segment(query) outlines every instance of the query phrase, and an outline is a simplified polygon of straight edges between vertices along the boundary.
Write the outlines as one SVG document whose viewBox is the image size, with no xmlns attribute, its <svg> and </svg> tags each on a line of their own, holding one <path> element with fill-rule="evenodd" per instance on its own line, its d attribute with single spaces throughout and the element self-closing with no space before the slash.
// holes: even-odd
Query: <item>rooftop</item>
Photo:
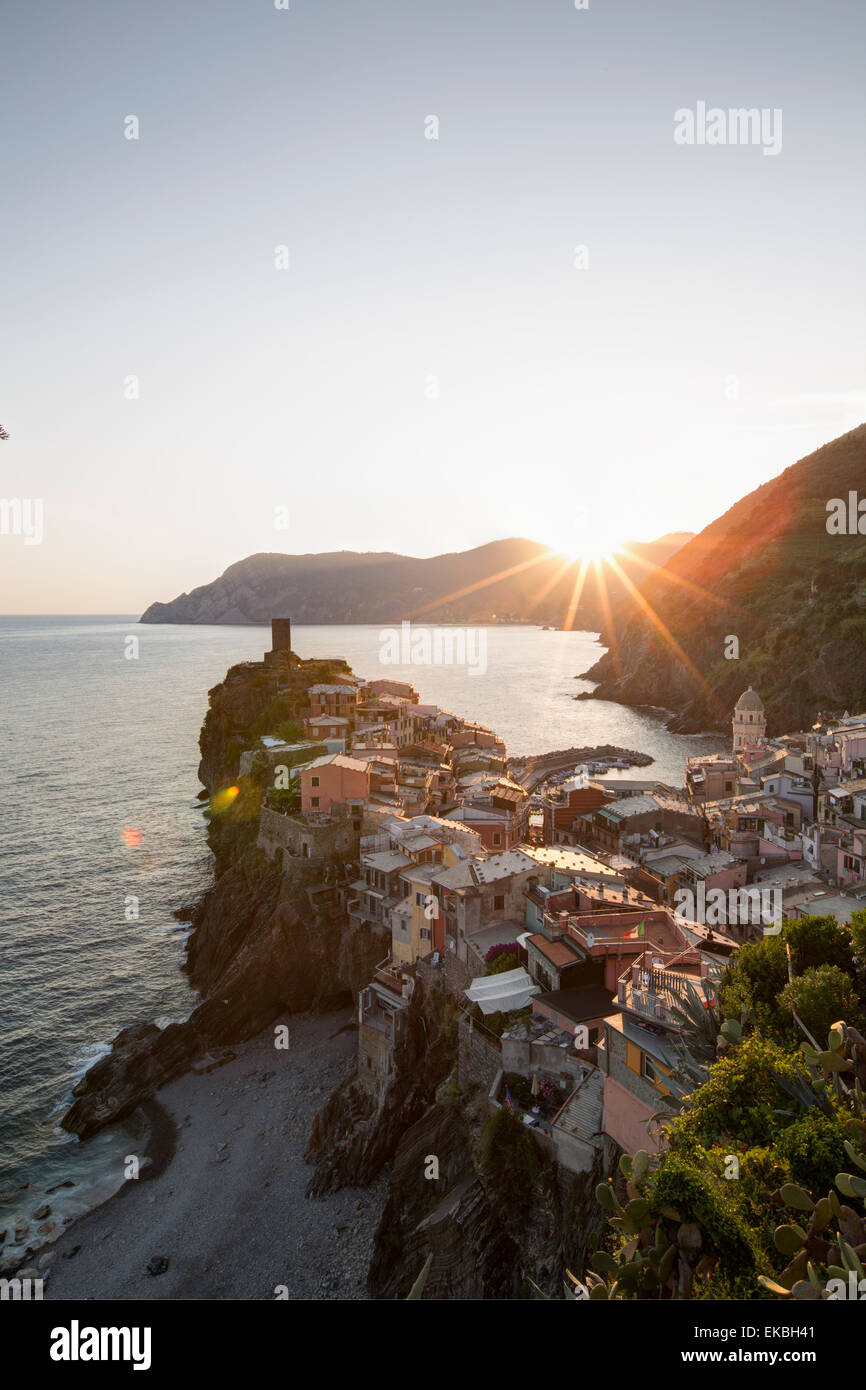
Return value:
<svg viewBox="0 0 866 1390">
<path fill-rule="evenodd" d="M 395 851 L 382 851 L 363 855 L 363 864 L 376 870 L 387 873 L 402 868 L 411 867 L 412 861 L 405 856 Z"/>
<path fill-rule="evenodd" d="M 588 985 L 566 989 L 541 993 L 536 996 L 538 1003 L 547 1005 L 555 1011 L 575 1023 L 585 1022 L 595 1018 L 605 1017 L 612 1010 L 612 992 L 604 986 Z"/>
<path fill-rule="evenodd" d="M 333 766 L 352 771 L 369 772 L 369 763 L 343 754 L 334 754 L 320 757 L 312 761 L 305 767 L 304 771 L 309 771 L 318 767 Z"/>
<path fill-rule="evenodd" d="M 579 958 L 564 940 L 549 941 L 542 933 L 534 933 L 528 937 L 528 942 L 556 967 L 561 968 L 577 963 Z"/>
<path fill-rule="evenodd" d="M 537 868 L 536 862 L 520 850 L 510 850 L 498 855 L 491 856 L 485 859 L 473 858 L 444 870 L 436 874 L 436 882 L 444 887 L 454 889 L 470 888 L 498 881 Z"/>
<path fill-rule="evenodd" d="M 636 815 L 652 813 L 658 811 L 658 804 L 653 795 L 646 793 L 640 793 L 633 796 L 622 798 L 608 803 L 595 813 L 614 820 L 626 819 Z"/>
</svg>

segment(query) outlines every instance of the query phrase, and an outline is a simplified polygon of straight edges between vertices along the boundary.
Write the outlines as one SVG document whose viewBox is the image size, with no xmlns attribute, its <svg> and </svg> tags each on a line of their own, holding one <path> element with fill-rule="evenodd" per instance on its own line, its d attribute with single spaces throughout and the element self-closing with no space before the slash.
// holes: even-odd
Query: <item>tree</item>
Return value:
<svg viewBox="0 0 866 1390">
<path fill-rule="evenodd" d="M 780 1001 L 797 1014 L 814 1038 L 824 1039 L 836 1021 L 842 1018 L 857 1018 L 859 1011 L 858 1003 L 850 977 L 835 965 L 822 965 L 807 970 L 793 978 L 781 991 Z"/>
<path fill-rule="evenodd" d="M 855 967 L 851 936 L 831 915 L 785 920 L 780 934 L 742 945 L 723 976 L 718 993 L 722 1016 L 736 1017 L 745 1009 L 764 1037 L 780 1042 L 801 1042 L 802 1036 L 792 1017 L 790 1004 L 782 1001 L 782 994 L 789 981 L 787 948 L 790 947 L 792 975 L 797 976 L 820 965 L 833 965 L 850 977 Z M 844 1010 L 834 1016 L 843 1017 Z"/>
</svg>

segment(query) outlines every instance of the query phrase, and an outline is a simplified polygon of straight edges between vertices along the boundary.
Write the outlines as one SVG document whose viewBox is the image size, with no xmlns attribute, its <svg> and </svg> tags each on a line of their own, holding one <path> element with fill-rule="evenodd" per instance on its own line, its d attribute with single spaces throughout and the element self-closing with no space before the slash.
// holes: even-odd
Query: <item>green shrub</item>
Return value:
<svg viewBox="0 0 866 1390">
<path fill-rule="evenodd" d="M 790 1099 L 778 1084 L 777 1073 L 794 1079 L 799 1073 L 792 1055 L 776 1044 L 753 1037 L 747 1039 L 732 1053 L 721 1058 L 712 1068 L 706 1082 L 694 1093 L 684 1113 L 671 1122 L 668 1130 L 671 1150 L 689 1153 L 695 1144 L 708 1147 L 724 1136 L 740 1141 L 745 1148 L 760 1146 L 773 1136 L 786 1121 L 777 1112 L 790 1106 Z"/>
<path fill-rule="evenodd" d="M 817 1110 L 810 1110 L 783 1129 L 776 1139 L 776 1148 L 780 1156 L 789 1162 L 793 1180 L 814 1194 L 820 1195 L 835 1184 L 836 1173 L 845 1168 L 848 1161 L 844 1146 L 848 1133 L 848 1120 L 838 1116 L 830 1117 Z"/>
<path fill-rule="evenodd" d="M 858 1004 L 850 975 L 835 965 L 825 964 L 809 968 L 789 982 L 780 993 L 780 1001 L 787 1009 L 795 1011 L 818 1044 L 822 1045 L 834 1023 L 840 1019 L 857 1018 Z"/>
</svg>

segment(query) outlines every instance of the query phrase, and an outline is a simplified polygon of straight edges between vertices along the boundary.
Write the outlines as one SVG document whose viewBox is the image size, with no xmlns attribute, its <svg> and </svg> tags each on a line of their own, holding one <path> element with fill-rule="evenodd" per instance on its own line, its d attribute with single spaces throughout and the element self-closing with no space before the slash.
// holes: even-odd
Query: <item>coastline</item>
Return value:
<svg viewBox="0 0 866 1390">
<path fill-rule="evenodd" d="M 273 1028 L 232 1049 L 234 1056 L 212 1071 L 187 1071 L 142 1106 L 151 1127 L 139 1176 L 75 1221 L 28 1260 L 46 1280 L 45 1299 L 147 1300 L 244 1299 L 365 1299 L 367 1270 L 386 1193 L 387 1176 L 365 1189 L 344 1189 L 321 1198 L 305 1198 L 311 1172 L 305 1154 L 314 1114 L 355 1065 L 354 1012 L 346 1008 L 335 1013 L 284 1018 L 291 1044 L 284 1051 L 275 1047 Z"/>
</svg>

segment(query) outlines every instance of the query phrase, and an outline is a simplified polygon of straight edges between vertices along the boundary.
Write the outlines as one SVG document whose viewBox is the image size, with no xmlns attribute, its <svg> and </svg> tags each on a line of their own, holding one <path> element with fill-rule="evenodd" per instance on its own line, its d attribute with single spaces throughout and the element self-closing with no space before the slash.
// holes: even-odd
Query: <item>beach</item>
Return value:
<svg viewBox="0 0 866 1390">
<path fill-rule="evenodd" d="M 311 1200 L 304 1195 L 313 1170 L 304 1157 L 313 1117 L 355 1063 L 357 1037 L 351 1009 L 332 1014 L 279 1019 L 289 1030 L 289 1048 L 276 1049 L 274 1029 L 231 1049 L 235 1057 L 209 1073 L 189 1073 L 164 1087 L 148 1108 L 151 1133 L 139 1178 L 128 1180 L 116 1195 L 72 1224 L 34 1260 L 46 1281 L 46 1300 L 156 1300 L 365 1299 L 367 1268 L 388 1185 L 385 1174 L 369 1189 L 349 1189 Z"/>
</svg>

